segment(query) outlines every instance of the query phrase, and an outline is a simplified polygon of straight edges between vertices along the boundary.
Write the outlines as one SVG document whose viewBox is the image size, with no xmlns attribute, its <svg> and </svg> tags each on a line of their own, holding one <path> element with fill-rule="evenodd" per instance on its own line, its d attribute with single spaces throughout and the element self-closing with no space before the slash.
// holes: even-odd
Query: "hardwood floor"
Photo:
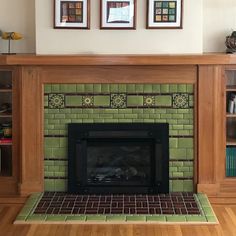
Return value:
<svg viewBox="0 0 236 236">
<path fill-rule="evenodd" d="M 221 225 L 192 225 L 194 226 L 186 225 L 169 225 L 171 226 L 163 225 L 54 225 L 13 225 L 12 223 L 23 204 L 17 203 L 19 204 L 0 204 L 0 236 L 68 236 L 66 235 L 73 236 L 153 236 L 200 236 L 236 236 L 236 205 L 213 205 L 214 210 Z"/>
</svg>

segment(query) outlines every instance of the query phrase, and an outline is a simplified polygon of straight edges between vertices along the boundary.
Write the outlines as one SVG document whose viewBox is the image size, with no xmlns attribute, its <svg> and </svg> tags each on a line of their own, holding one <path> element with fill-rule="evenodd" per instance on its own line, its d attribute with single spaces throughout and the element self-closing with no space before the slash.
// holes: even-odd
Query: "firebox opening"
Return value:
<svg viewBox="0 0 236 236">
<path fill-rule="evenodd" d="M 68 125 L 68 158 L 68 189 L 69 193 L 108 194 L 116 194 L 137 193 L 141 194 L 154 193 L 165 193 L 169 192 L 169 135 L 168 123 L 148 124 L 77 124 L 73 123 Z"/>
</svg>

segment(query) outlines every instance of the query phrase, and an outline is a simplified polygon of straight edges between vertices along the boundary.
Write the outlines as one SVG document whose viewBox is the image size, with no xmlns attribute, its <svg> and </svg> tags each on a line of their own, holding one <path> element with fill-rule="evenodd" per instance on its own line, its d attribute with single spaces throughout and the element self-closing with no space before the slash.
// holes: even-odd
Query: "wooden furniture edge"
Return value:
<svg viewBox="0 0 236 236">
<path fill-rule="evenodd" d="M 142 65 L 146 66 L 155 65 L 231 65 L 236 64 L 236 55 L 220 53 L 214 54 L 197 54 L 165 55 L 124 55 L 120 54 L 114 55 L 110 55 L 106 54 L 102 55 L 91 55 L 93 54 L 85 55 L 80 54 L 76 55 L 40 55 L 28 54 L 6 55 L 0 55 L 0 65 L 104 65 Z"/>
</svg>

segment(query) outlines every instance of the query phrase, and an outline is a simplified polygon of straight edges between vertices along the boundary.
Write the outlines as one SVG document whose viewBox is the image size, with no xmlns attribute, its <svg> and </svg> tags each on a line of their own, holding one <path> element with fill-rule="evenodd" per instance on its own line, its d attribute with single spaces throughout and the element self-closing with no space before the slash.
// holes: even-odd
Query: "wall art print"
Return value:
<svg viewBox="0 0 236 236">
<path fill-rule="evenodd" d="M 65 29 L 67 28 L 72 29 L 70 28 L 79 29 L 89 29 L 90 27 L 90 0 L 54 0 L 54 28 L 61 28 Z"/>
<path fill-rule="evenodd" d="M 150 29 L 169 29 L 173 28 L 174 29 L 182 28 L 183 3 L 183 0 L 148 0 L 147 13 L 147 28 Z"/>
</svg>

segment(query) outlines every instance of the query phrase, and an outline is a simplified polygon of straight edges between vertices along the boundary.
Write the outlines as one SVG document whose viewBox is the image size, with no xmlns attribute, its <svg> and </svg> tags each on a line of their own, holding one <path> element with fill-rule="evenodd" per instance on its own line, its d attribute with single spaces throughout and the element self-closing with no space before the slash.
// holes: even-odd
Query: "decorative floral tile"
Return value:
<svg viewBox="0 0 236 236">
<path fill-rule="evenodd" d="M 172 97 L 173 104 L 173 108 L 189 108 L 189 95 L 184 93 L 175 93 L 177 94 L 173 94 Z"/>
<path fill-rule="evenodd" d="M 50 109 L 59 108 L 64 108 L 65 106 L 65 95 L 63 94 L 49 94 L 48 97 L 48 104 Z"/>
<path fill-rule="evenodd" d="M 93 107 L 94 105 L 94 96 L 82 96 L 82 106 L 85 107 Z"/>
<path fill-rule="evenodd" d="M 127 95 L 125 94 L 121 94 L 122 93 L 118 94 L 111 94 L 111 108 L 126 108 L 127 106 Z"/>
<path fill-rule="evenodd" d="M 144 96 L 143 103 L 144 106 L 146 107 L 150 107 L 155 106 L 155 96 Z"/>
</svg>

